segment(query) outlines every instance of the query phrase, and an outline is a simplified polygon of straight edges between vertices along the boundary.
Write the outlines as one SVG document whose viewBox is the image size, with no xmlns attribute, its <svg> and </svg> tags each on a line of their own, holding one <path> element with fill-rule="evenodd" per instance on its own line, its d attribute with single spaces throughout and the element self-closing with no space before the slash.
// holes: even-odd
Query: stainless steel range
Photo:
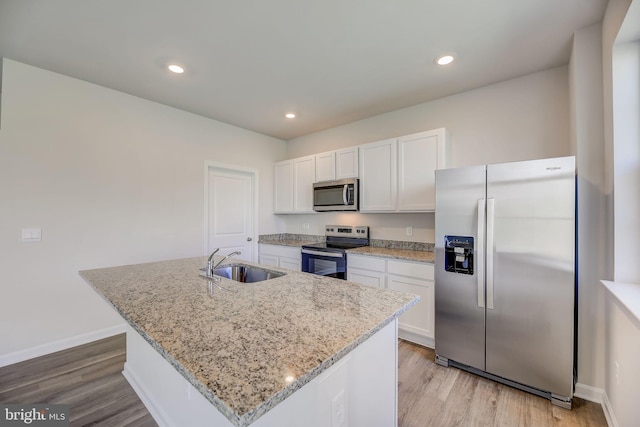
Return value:
<svg viewBox="0 0 640 427">
<path fill-rule="evenodd" d="M 346 250 L 364 246 L 369 246 L 369 226 L 351 226 L 327 225 L 325 229 L 326 242 L 320 243 L 303 245 L 301 250 L 302 258 L 302 271 L 315 274 L 347 280 L 347 261 Z"/>
</svg>

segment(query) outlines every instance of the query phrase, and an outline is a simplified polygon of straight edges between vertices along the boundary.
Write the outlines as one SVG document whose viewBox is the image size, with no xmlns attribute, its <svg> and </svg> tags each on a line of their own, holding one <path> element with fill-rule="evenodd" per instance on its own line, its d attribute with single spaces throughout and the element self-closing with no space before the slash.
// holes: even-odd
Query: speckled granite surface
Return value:
<svg viewBox="0 0 640 427">
<path fill-rule="evenodd" d="M 325 241 L 325 236 L 311 235 L 297 234 L 285 233 L 280 234 L 260 235 L 259 238 L 258 243 L 279 245 L 286 246 L 301 246 L 304 244 L 321 242 Z"/>
<path fill-rule="evenodd" d="M 337 361 L 417 302 L 416 296 L 391 290 L 378 289 L 330 278 L 274 268 L 269 269 L 288 272 L 283 277 L 252 284 L 244 284 L 224 279 L 220 283 L 226 290 L 213 286 L 213 292 L 209 291 L 209 280 L 199 276 L 199 268 L 205 265 L 207 259 L 200 257 L 185 259 L 83 271 L 79 274 L 100 293 L 147 341 L 236 426 L 247 426 Z"/>
<path fill-rule="evenodd" d="M 434 243 L 428 243 L 374 239 L 370 239 L 370 246 L 357 249 L 349 250 L 349 252 L 365 255 L 433 263 L 434 261 Z M 302 246 L 303 244 L 320 242 L 325 240 L 324 236 L 282 233 L 282 234 L 263 235 L 259 236 L 259 243 L 287 246 Z"/>
<path fill-rule="evenodd" d="M 369 246 L 348 250 L 347 253 L 369 256 L 381 257 L 405 260 L 433 263 L 435 262 L 435 256 L 434 252 L 411 250 L 382 248 L 378 247 Z"/>
</svg>

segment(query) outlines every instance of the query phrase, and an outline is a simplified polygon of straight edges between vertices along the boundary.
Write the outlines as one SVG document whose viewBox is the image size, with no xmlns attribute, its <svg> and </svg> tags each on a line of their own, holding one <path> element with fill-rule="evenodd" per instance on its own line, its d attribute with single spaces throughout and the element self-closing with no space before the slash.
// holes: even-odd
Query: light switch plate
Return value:
<svg viewBox="0 0 640 427">
<path fill-rule="evenodd" d="M 41 240 L 42 233 L 41 228 L 31 228 L 27 229 L 22 229 L 22 241 L 25 242 L 40 242 Z"/>
</svg>

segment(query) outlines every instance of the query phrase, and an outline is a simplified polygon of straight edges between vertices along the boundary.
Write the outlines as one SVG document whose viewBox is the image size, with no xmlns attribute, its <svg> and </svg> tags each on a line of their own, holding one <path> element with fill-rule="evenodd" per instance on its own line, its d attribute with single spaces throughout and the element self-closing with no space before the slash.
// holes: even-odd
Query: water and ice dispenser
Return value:
<svg viewBox="0 0 640 427">
<path fill-rule="evenodd" d="M 445 267 L 445 271 L 456 273 L 473 275 L 474 271 L 474 238 L 466 236 L 452 236 L 448 235 L 444 237 Z"/>
</svg>

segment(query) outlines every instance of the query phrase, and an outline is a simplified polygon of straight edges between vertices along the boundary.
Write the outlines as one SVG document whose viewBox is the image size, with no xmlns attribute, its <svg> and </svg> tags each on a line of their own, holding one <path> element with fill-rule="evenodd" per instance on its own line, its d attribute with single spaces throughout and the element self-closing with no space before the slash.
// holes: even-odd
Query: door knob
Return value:
<svg viewBox="0 0 640 427">
<path fill-rule="evenodd" d="M 248 242 L 251 242 L 252 240 L 251 236 L 250 238 L 249 236 L 247 239 Z"/>
</svg>

